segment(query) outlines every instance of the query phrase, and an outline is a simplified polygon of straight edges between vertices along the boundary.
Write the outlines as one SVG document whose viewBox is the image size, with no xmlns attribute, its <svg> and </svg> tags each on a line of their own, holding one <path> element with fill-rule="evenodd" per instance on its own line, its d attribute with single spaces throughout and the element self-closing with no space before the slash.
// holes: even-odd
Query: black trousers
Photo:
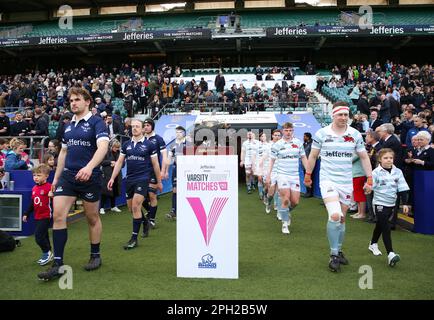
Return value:
<svg viewBox="0 0 434 320">
<path fill-rule="evenodd" d="M 48 230 L 49 231 L 51 219 L 43 219 L 39 220 L 35 220 L 35 240 L 38 245 L 41 249 L 43 253 L 45 253 L 51 250 L 51 247 Z"/>
<path fill-rule="evenodd" d="M 147 113 L 148 111 L 147 109 L 148 99 L 145 95 L 144 97 L 140 97 L 139 101 L 140 105 L 140 109 L 142 114 Z"/>
<path fill-rule="evenodd" d="M 116 206 L 115 203 L 116 197 L 106 196 L 108 195 L 102 195 L 101 198 L 101 205 L 100 203 L 101 208 L 105 208 L 105 204 L 106 204 L 108 198 L 110 201 L 110 203 L 111 207 L 109 208 L 114 208 Z"/>
<path fill-rule="evenodd" d="M 381 235 L 382 235 L 383 240 L 387 253 L 393 252 L 391 236 L 391 229 L 389 219 L 393 214 L 395 207 L 388 207 L 384 206 L 374 205 L 374 211 L 377 220 L 376 224 L 371 241 L 371 243 L 377 243 Z"/>
</svg>

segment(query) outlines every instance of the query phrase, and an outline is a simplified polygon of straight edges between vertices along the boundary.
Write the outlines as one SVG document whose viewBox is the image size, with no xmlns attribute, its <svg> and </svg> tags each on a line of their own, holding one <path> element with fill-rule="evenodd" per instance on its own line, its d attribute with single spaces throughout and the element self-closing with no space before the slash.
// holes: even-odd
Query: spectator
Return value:
<svg viewBox="0 0 434 320">
<path fill-rule="evenodd" d="M 55 157 L 50 153 L 46 153 L 44 156 L 43 160 L 43 164 L 47 165 L 50 169 L 51 171 L 55 171 L 56 169 L 56 164 Z"/>
<path fill-rule="evenodd" d="M 357 212 L 350 217 L 357 219 L 366 219 L 366 198 L 365 193 L 363 188 L 366 182 L 366 176 L 359 157 L 358 155 L 354 155 L 352 163 L 353 189 L 353 199 L 357 204 Z"/>
<path fill-rule="evenodd" d="M 23 119 L 23 115 L 21 112 L 17 111 L 15 114 L 15 121 L 11 126 L 11 135 L 14 136 L 24 136 L 28 134 L 30 130 L 29 124 L 25 121 Z"/>
<path fill-rule="evenodd" d="M 408 131 L 406 138 L 406 143 L 404 143 L 408 146 L 411 146 L 411 140 L 413 136 L 422 131 L 428 131 L 428 130 L 424 125 L 424 119 L 419 116 L 414 116 L 413 119 L 414 127 L 410 128 Z"/>
<path fill-rule="evenodd" d="M 378 120 L 378 111 L 374 109 L 375 110 L 371 110 L 370 115 L 370 129 L 374 131 L 376 130 L 376 128 L 383 124 L 383 120 L 382 122 L 379 118 Z"/>
<path fill-rule="evenodd" d="M 119 123 L 115 121 L 113 121 L 113 118 L 111 114 L 108 114 L 105 118 L 105 124 L 106 124 L 110 140 L 111 139 L 112 139 L 117 135 L 121 133 L 121 128 Z"/>
<path fill-rule="evenodd" d="M 404 114 L 404 121 L 400 122 L 397 126 L 396 129 L 400 131 L 400 140 L 402 144 L 406 144 L 406 138 L 409 130 L 414 127 L 413 116 L 413 110 L 409 109 L 405 109 Z"/>
<path fill-rule="evenodd" d="M 11 150 L 7 153 L 5 163 L 5 171 L 20 170 L 27 170 L 28 166 L 26 162 L 28 159 L 28 157 L 22 157 L 21 155 L 24 151 L 25 145 L 24 141 L 23 141 L 19 139 L 14 139 L 14 141 L 11 141 L 10 146 L 11 146 Z"/>
<path fill-rule="evenodd" d="M 8 140 L 3 138 L 0 138 L 0 168 L 3 168 L 5 164 L 5 161 L 8 150 L 9 144 Z"/>
<path fill-rule="evenodd" d="M 217 92 L 220 93 L 224 92 L 224 88 L 226 84 L 224 76 L 223 77 L 221 70 L 216 77 L 214 82 L 215 86 Z"/>
<path fill-rule="evenodd" d="M 9 136 L 10 134 L 10 122 L 9 118 L 6 114 L 6 113 L 2 108 L 0 111 L 0 136 Z"/>
<path fill-rule="evenodd" d="M 377 132 L 373 131 L 368 131 L 366 137 L 366 149 L 371 162 L 371 166 L 374 170 L 377 166 L 377 155 L 381 148 L 380 140 L 380 136 Z M 375 223 L 376 220 L 372 204 L 373 194 L 371 193 L 366 195 L 366 204 L 368 215 L 367 221 L 370 223 Z"/>
<path fill-rule="evenodd" d="M 403 154 L 401 144 L 399 140 L 395 134 L 394 136 L 394 126 L 389 123 L 385 123 L 378 127 L 376 130 L 379 134 L 381 141 L 381 148 L 389 148 L 393 150 L 395 155 L 394 158 L 394 165 L 399 168 L 402 168 L 403 164 Z"/>
<path fill-rule="evenodd" d="M 315 67 L 311 62 L 310 60 L 306 66 L 305 71 L 307 75 L 314 75 L 316 74 Z"/>
<path fill-rule="evenodd" d="M 115 139 L 110 142 L 109 150 L 105 158 L 101 163 L 101 167 L 103 175 L 103 187 L 101 199 L 101 203 L 100 214 L 105 214 L 105 206 L 108 199 L 110 201 L 110 205 L 111 211 L 116 212 L 121 212 L 121 210 L 117 207 L 115 202 L 116 198 L 121 194 L 121 182 L 122 180 L 121 173 L 116 177 L 114 181 L 112 190 L 108 190 L 107 185 L 113 172 L 114 166 L 119 157 L 120 153 L 121 143 Z"/>
<path fill-rule="evenodd" d="M 431 134 L 426 131 L 420 131 L 416 136 L 417 141 L 418 139 L 419 149 L 413 157 L 412 164 L 414 169 L 425 170 L 434 170 L 434 148 L 430 148 Z"/>
</svg>

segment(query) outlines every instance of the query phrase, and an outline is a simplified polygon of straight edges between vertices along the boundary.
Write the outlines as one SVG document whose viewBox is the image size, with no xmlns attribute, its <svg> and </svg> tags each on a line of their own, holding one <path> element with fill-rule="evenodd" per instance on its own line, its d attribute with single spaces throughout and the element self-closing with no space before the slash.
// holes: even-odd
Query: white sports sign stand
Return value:
<svg viewBox="0 0 434 320">
<path fill-rule="evenodd" d="M 236 155 L 185 155 L 177 157 L 177 276 L 189 278 L 215 278 L 238 279 L 238 160 Z"/>
</svg>

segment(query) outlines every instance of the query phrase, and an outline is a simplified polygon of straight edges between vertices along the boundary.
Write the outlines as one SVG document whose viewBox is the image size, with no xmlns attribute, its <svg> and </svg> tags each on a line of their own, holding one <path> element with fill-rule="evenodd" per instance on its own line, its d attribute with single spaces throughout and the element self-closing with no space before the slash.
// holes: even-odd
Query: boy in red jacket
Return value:
<svg viewBox="0 0 434 320">
<path fill-rule="evenodd" d="M 26 212 L 23 215 L 23 221 L 28 222 L 28 216 L 34 211 L 35 227 L 35 242 L 38 244 L 42 251 L 42 257 L 36 262 L 42 266 L 48 264 L 53 258 L 53 254 L 51 251 L 51 246 L 48 232 L 52 216 L 52 211 L 51 198 L 53 195 L 51 191 L 51 184 L 46 181 L 50 173 L 50 169 L 46 164 L 42 164 L 32 169 L 33 179 L 36 184 L 32 190 L 32 200 L 30 205 Z"/>
</svg>

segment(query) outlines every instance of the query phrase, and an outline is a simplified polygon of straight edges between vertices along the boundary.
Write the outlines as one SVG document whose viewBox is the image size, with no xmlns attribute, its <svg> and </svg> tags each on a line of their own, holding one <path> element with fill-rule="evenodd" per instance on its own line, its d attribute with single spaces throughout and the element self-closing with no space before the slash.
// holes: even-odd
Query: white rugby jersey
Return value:
<svg viewBox="0 0 434 320">
<path fill-rule="evenodd" d="M 259 141 L 254 139 L 250 140 L 247 139 L 247 140 L 243 142 L 242 147 L 243 152 L 244 150 L 245 155 L 244 164 L 249 165 L 253 164 L 252 163 L 252 159 L 254 154 L 256 154 L 258 146 L 259 146 Z"/>
<path fill-rule="evenodd" d="M 332 131 L 331 124 L 318 130 L 313 138 L 312 149 L 319 149 L 321 158 L 320 177 L 320 181 L 329 181 L 341 185 L 352 185 L 352 159 L 355 152 L 360 152 L 365 151 L 364 142 L 362 136 L 359 131 L 349 126 L 343 135 L 339 136 Z"/>
<path fill-rule="evenodd" d="M 372 174 L 373 180 L 373 189 L 374 193 L 373 202 L 374 205 L 381 205 L 389 207 L 394 207 L 396 202 L 397 197 L 397 193 L 400 192 L 409 190 L 409 187 L 405 180 L 405 179 L 401 170 L 393 165 L 390 173 L 385 169 L 380 166 L 373 170 Z"/>
<path fill-rule="evenodd" d="M 269 167 L 270 163 L 270 158 L 271 148 L 273 143 L 268 142 L 263 145 L 263 152 L 262 156 L 263 162 L 263 173 L 264 175 L 268 174 Z"/>
<path fill-rule="evenodd" d="M 275 168 L 275 172 L 280 175 L 280 174 L 293 177 L 299 179 L 299 161 L 301 157 L 305 155 L 303 144 L 300 140 L 296 138 L 286 141 L 282 137 L 282 139 L 276 142 L 271 148 L 271 153 L 270 158 L 279 160 L 274 164 L 273 169 Z"/>
<path fill-rule="evenodd" d="M 259 164 L 264 154 L 264 149 L 265 151 L 266 145 L 269 143 L 265 142 L 266 143 L 259 141 L 255 156 L 256 166 L 259 167 Z"/>
</svg>

